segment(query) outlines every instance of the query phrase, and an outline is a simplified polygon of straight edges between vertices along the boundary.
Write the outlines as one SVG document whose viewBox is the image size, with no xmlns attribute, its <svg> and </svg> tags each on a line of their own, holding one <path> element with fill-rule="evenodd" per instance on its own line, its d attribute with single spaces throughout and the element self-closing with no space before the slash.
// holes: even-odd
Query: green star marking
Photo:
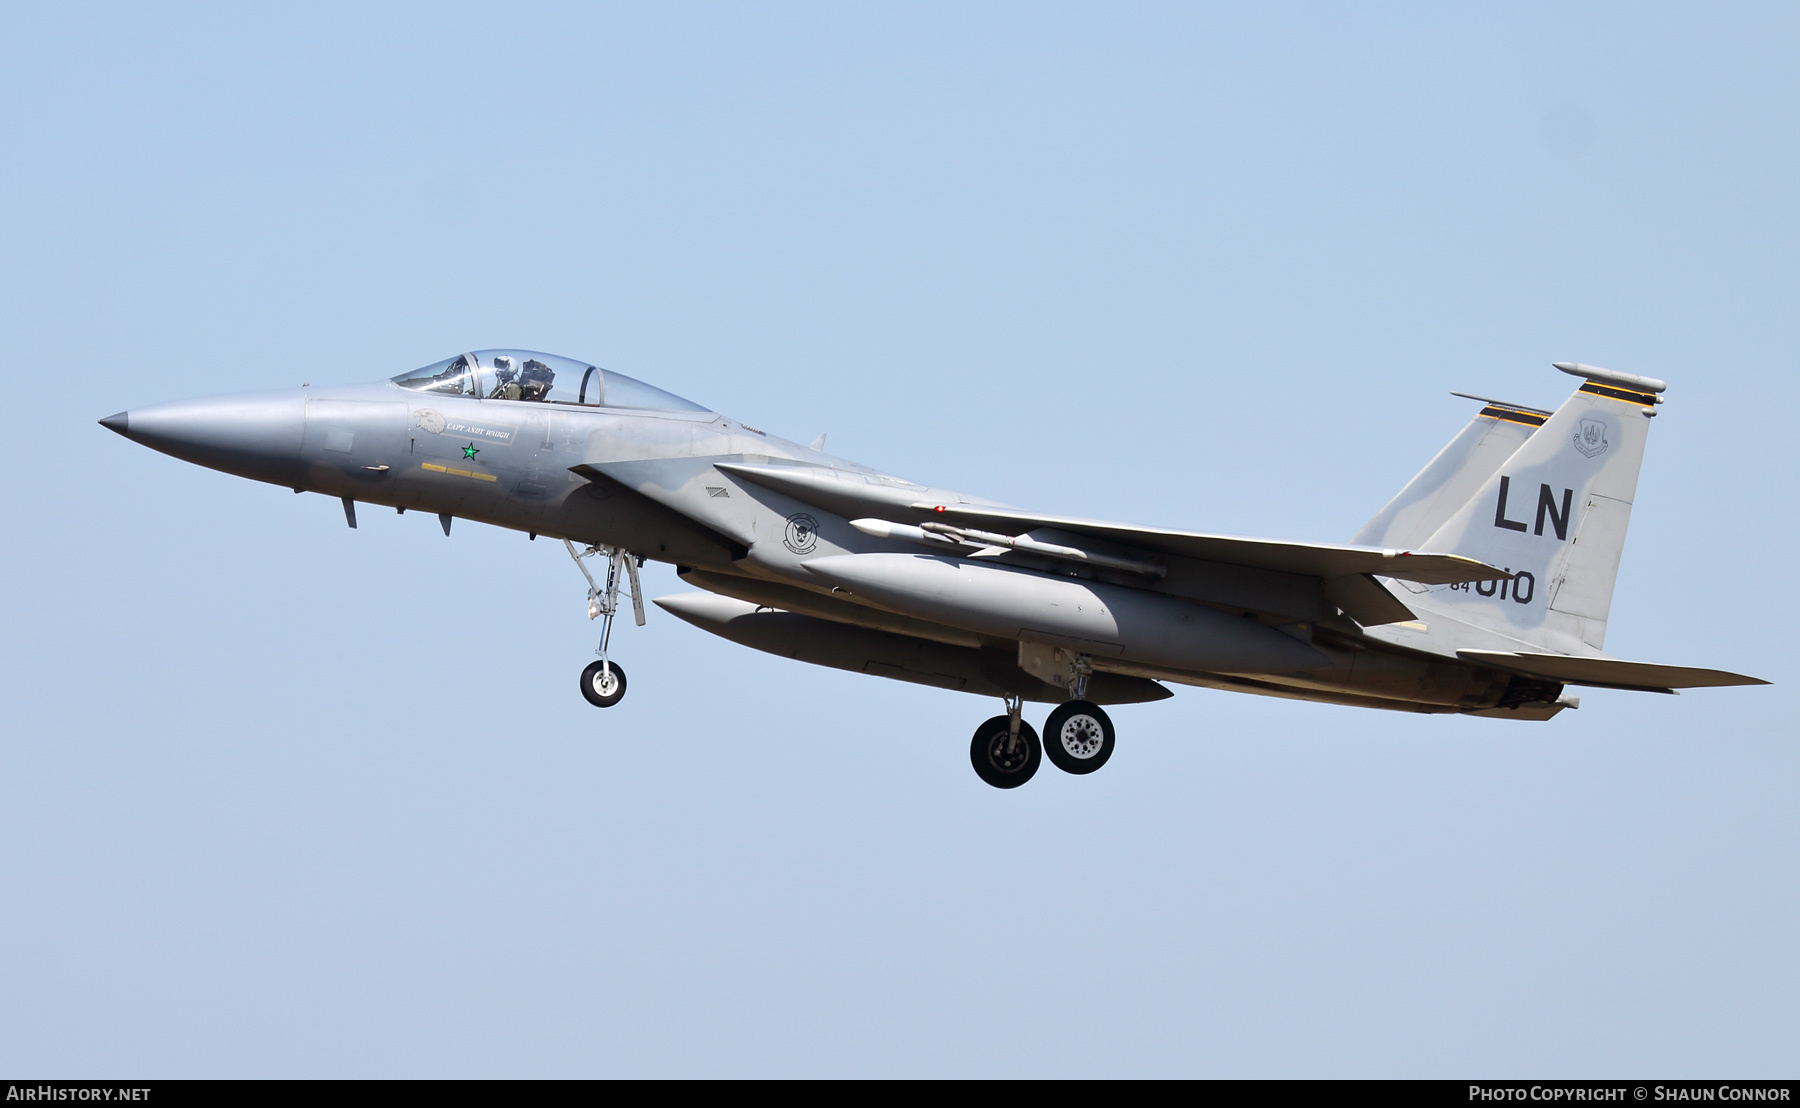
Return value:
<svg viewBox="0 0 1800 1108">
<path fill-rule="evenodd" d="M 479 449 L 470 444 L 463 447 L 463 456 L 467 459 L 472 459 L 475 455 L 479 453 Z"/>
</svg>

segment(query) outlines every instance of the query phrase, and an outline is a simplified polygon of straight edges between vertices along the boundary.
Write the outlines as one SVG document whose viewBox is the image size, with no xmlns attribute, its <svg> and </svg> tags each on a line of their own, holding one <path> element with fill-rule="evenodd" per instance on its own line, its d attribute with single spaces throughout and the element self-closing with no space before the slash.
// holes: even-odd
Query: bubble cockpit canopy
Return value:
<svg viewBox="0 0 1800 1108">
<path fill-rule="evenodd" d="M 390 379 L 401 387 L 422 392 L 491 400 L 528 401 L 656 411 L 705 412 L 709 409 L 630 377 L 570 358 L 526 350 L 490 349 L 460 354 Z"/>
</svg>

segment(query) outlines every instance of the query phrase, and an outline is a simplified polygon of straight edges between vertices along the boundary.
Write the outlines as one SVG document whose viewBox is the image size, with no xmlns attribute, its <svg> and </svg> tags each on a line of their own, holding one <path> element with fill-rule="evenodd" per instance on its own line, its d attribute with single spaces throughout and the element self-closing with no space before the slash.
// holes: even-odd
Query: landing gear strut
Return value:
<svg viewBox="0 0 1800 1108">
<path fill-rule="evenodd" d="M 982 724 L 976 731 L 971 742 L 970 755 L 975 772 L 986 783 L 997 788 L 1010 789 L 1024 784 L 1035 774 L 1041 763 L 1043 748 L 1035 731 L 1021 717 L 1022 701 L 1018 696 L 1007 697 L 1007 714 L 995 717 Z"/>
<path fill-rule="evenodd" d="M 599 660 L 588 665 L 582 673 L 580 684 L 582 695 L 596 707 L 610 707 L 621 700 L 626 690 L 626 679 L 623 669 L 611 661 L 608 654 L 613 623 L 617 611 L 622 576 L 629 578 L 631 598 L 636 625 L 644 626 L 645 618 L 638 570 L 644 559 L 620 548 L 590 545 L 580 552 L 565 538 L 564 545 L 589 584 L 587 596 L 589 619 L 603 618 L 599 647 L 595 652 Z M 599 586 L 583 559 L 602 554 L 607 560 L 606 584 Z"/>
</svg>

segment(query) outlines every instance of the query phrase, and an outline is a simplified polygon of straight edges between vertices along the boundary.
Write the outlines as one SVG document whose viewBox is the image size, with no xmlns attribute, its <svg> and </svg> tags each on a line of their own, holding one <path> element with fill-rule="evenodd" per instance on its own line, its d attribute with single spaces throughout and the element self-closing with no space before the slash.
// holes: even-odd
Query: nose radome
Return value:
<svg viewBox="0 0 1800 1108">
<path fill-rule="evenodd" d="M 305 417 L 305 394 L 298 389 L 278 392 L 232 395 L 166 403 L 123 412 L 100 421 L 101 425 L 140 444 L 189 462 L 256 479 L 287 483 L 298 470 Z"/>
</svg>

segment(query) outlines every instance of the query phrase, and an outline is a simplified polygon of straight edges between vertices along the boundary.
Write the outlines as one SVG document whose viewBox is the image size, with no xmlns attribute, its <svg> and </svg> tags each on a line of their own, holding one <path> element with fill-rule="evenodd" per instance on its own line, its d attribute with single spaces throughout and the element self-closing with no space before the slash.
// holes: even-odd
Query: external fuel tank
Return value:
<svg viewBox="0 0 1800 1108">
<path fill-rule="evenodd" d="M 1100 658 L 1118 658 L 1152 665 L 1230 674 L 1300 673 L 1328 664 L 1325 656 L 1301 639 L 1257 622 L 1183 599 L 1127 587 L 1043 573 L 1016 567 L 928 555 L 874 553 L 825 557 L 804 563 L 804 568 L 821 581 L 890 610 L 997 638 L 1054 645 Z"/>
</svg>

